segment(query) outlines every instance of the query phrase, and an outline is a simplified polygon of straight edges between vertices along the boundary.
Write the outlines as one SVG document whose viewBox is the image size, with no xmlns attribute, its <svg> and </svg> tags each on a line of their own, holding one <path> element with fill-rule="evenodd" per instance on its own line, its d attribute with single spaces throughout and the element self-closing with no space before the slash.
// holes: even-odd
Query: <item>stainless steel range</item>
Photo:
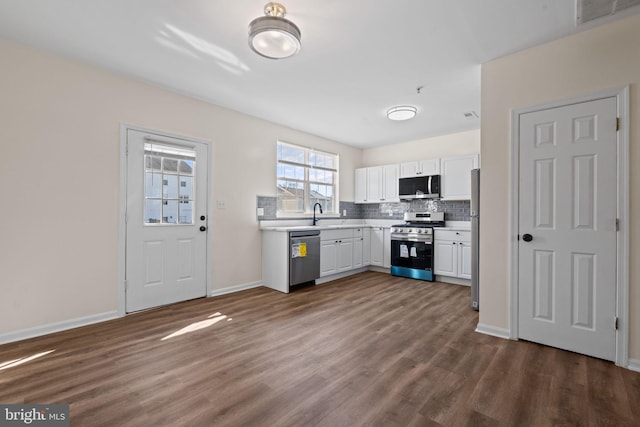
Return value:
<svg viewBox="0 0 640 427">
<path fill-rule="evenodd" d="M 444 227 L 444 212 L 412 212 L 404 214 L 405 223 L 391 226 L 391 274 L 420 280 L 433 281 L 434 277 L 433 270 L 434 261 L 433 230 L 434 226 Z"/>
</svg>

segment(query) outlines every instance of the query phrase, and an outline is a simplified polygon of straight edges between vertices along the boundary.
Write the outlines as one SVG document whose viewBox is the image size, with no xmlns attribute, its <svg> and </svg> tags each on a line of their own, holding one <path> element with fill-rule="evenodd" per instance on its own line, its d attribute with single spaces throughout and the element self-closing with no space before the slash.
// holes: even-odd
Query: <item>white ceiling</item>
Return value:
<svg viewBox="0 0 640 427">
<path fill-rule="evenodd" d="M 480 114 L 480 64 L 515 51 L 576 32 L 575 18 L 576 4 L 574 0 L 282 0 L 288 12 L 287 17 L 302 29 L 302 49 L 297 56 L 281 60 L 265 59 L 252 52 L 247 45 L 247 28 L 250 21 L 263 15 L 264 0 L 221 1 L 211 0 L 0 0 L 0 36 L 133 77 L 251 115 L 357 147 L 372 147 L 479 128 L 480 120 L 464 118 L 464 112 L 474 111 Z M 418 107 L 418 117 L 406 122 L 391 122 L 384 116 L 387 109 L 401 103 Z"/>
</svg>

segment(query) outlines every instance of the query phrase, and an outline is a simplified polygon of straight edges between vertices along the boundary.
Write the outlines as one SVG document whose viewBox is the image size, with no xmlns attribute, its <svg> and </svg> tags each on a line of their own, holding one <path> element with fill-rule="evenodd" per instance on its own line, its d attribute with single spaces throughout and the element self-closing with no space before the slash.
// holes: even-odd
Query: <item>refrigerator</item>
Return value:
<svg viewBox="0 0 640 427">
<path fill-rule="evenodd" d="M 471 228 L 471 307 L 475 310 L 479 310 L 479 242 L 480 202 L 480 169 L 473 169 L 471 172 L 471 197 L 470 206 Z"/>
</svg>

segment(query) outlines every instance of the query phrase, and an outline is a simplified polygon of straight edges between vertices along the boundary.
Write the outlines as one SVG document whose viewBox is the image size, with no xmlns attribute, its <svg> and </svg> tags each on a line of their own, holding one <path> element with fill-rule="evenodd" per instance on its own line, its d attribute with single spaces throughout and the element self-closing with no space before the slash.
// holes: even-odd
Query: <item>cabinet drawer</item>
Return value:
<svg viewBox="0 0 640 427">
<path fill-rule="evenodd" d="M 321 230 L 321 241 L 332 240 L 336 240 L 352 238 L 353 236 L 354 229 L 332 229 L 328 230 Z"/>
<path fill-rule="evenodd" d="M 442 230 L 435 230 L 435 240 L 443 240 L 465 242 L 471 242 L 471 231 L 464 231 Z"/>
</svg>

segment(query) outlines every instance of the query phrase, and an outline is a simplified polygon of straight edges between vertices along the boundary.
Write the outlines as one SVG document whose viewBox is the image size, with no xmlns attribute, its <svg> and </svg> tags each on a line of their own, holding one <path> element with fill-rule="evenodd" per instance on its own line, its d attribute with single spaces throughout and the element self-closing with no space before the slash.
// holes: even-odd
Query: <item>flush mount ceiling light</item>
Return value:
<svg viewBox="0 0 640 427">
<path fill-rule="evenodd" d="M 411 119 L 417 114 L 417 108 L 412 106 L 396 106 L 391 108 L 387 111 L 387 115 L 388 119 L 396 121 L 401 121 Z"/>
<path fill-rule="evenodd" d="M 301 35 L 299 28 L 292 22 L 284 18 L 286 14 L 286 9 L 282 4 L 271 2 L 265 5 L 264 10 L 265 16 L 254 19 L 249 25 L 249 45 L 253 51 L 264 57 L 272 59 L 279 59 L 286 58 L 295 54 L 300 50 L 301 45 L 300 41 Z"/>
</svg>

